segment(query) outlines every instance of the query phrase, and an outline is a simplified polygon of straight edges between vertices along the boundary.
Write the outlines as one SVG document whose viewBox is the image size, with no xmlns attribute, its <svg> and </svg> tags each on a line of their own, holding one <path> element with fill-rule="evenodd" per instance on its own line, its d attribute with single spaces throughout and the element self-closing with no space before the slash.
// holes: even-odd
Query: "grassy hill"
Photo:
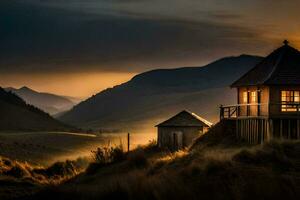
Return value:
<svg viewBox="0 0 300 200">
<path fill-rule="evenodd" d="M 54 131 L 55 130 L 67 130 L 71 129 L 71 127 L 62 123 L 57 120 L 53 119 L 50 115 L 35 107 L 26 103 L 23 99 L 10 92 L 6 92 L 5 90 L 0 87 L 0 131 L 23 131 L 50 130 Z"/>
<path fill-rule="evenodd" d="M 185 109 L 190 110 L 204 117 L 213 122 L 218 121 L 218 106 L 221 104 L 232 104 L 235 100 L 235 90 L 231 90 L 228 86 L 239 77 L 260 61 L 261 57 L 243 55 L 236 57 L 229 57 L 221 59 L 202 67 L 187 67 L 175 69 L 163 69 L 155 70 L 143 73 L 136 76 L 131 80 L 125 83 L 103 91 L 82 102 L 58 118 L 62 121 L 84 127 L 100 128 L 107 129 L 117 129 L 130 130 L 138 132 L 153 128 L 154 125 L 179 112 Z"/>
<path fill-rule="evenodd" d="M 195 144 L 189 151 L 184 151 L 172 153 L 157 150 L 152 146 L 142 149 L 138 149 L 128 154 L 126 158 L 116 162 L 105 164 L 90 165 L 86 172 L 79 175 L 61 185 L 48 187 L 37 193 L 32 196 L 30 194 L 29 199 L 62 199 L 66 200 L 83 199 L 147 199 L 151 200 L 178 199 L 226 199 L 230 200 L 277 199 L 299 199 L 300 195 L 300 141 L 274 141 L 261 146 L 246 146 L 242 147 L 237 145 L 229 146 L 224 146 L 224 140 L 215 140 L 214 144 L 210 143 L 210 145 Z"/>
<path fill-rule="evenodd" d="M 263 145 L 249 145 L 237 140 L 232 131 L 231 125 L 221 122 L 214 126 L 208 133 L 198 138 L 190 148 L 177 152 L 171 152 L 157 148 L 153 142 L 146 146 L 138 148 L 128 153 L 124 152 L 121 147 L 105 148 L 95 151 L 93 163 L 92 161 L 86 169 L 87 164 L 86 160 L 59 162 L 47 167 L 36 166 L 6 158 L 0 157 L 0 199 L 45 200 L 68 200 L 127 199 L 157 200 L 172 199 L 187 199 L 248 200 L 259 199 L 257 200 L 276 199 L 295 200 L 300 198 L 300 141 L 291 140 L 277 141 L 272 141 Z"/>
</svg>

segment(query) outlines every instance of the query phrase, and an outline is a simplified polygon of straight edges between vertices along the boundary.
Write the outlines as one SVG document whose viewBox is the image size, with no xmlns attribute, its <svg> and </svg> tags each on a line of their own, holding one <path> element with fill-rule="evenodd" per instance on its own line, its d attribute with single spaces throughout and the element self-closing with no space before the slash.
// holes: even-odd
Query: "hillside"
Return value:
<svg viewBox="0 0 300 200">
<path fill-rule="evenodd" d="M 173 153 L 158 151 L 153 147 L 141 149 L 131 152 L 125 160 L 105 165 L 99 163 L 90 165 L 86 172 L 61 185 L 46 188 L 37 194 L 29 197 L 28 199 L 41 199 L 45 200 L 49 199 L 66 200 L 83 199 L 87 200 L 98 199 L 128 199 L 160 200 L 169 199 L 180 200 L 185 199 L 248 200 L 257 199 L 261 200 L 266 199 L 280 199 L 293 200 L 299 199 L 300 195 L 300 145 L 299 141 L 283 141 L 269 143 L 262 145 L 239 148 L 229 147 L 223 147 L 217 144 L 211 147 L 201 148 L 196 148 L 188 152 L 184 151 Z"/>
<path fill-rule="evenodd" d="M 6 91 L 10 91 L 16 94 L 29 104 L 33 105 L 52 115 L 71 109 L 75 104 L 79 102 L 80 101 L 75 101 L 75 98 L 70 97 L 65 97 L 49 93 L 38 92 L 24 86 L 18 89 L 10 87 L 9 88 L 5 88 Z"/>
<path fill-rule="evenodd" d="M 190 149 L 176 152 L 170 152 L 162 149 L 158 149 L 154 142 L 142 147 L 133 150 L 128 153 L 122 151 L 122 147 L 108 148 L 103 148 L 98 155 L 86 169 L 89 160 L 78 159 L 74 161 L 58 162 L 47 168 L 42 168 L 0 157 L 0 182 L 2 186 L 0 190 L 0 198 L 9 199 L 48 200 L 68 200 L 121 199 L 142 199 L 146 200 L 183 199 L 249 200 L 278 199 L 295 200 L 300 198 L 300 141 L 272 141 L 263 145 L 244 145 L 236 140 L 229 128 L 224 128 L 224 124 L 219 124 L 206 134 L 200 137 Z M 108 152 L 102 155 L 103 151 Z"/>
<path fill-rule="evenodd" d="M 121 85 L 103 91 L 80 103 L 71 110 L 60 116 L 60 119 L 65 122 L 85 127 L 121 129 L 139 131 L 153 128 L 154 125 L 176 113 L 184 109 L 192 111 L 214 122 L 218 121 L 218 106 L 221 104 L 232 104 L 235 100 L 235 91 L 228 87 L 231 83 L 251 68 L 261 60 L 261 57 L 242 55 L 237 57 L 228 57 L 216 61 L 203 67 L 187 67 L 175 69 L 162 69 L 146 72 L 138 75 L 129 81 Z"/>
<path fill-rule="evenodd" d="M 14 131 L 25 130 L 29 131 L 34 130 L 63 130 L 70 129 L 70 127 L 54 119 L 48 114 L 35 107 L 31 105 L 26 104 L 26 102 L 22 99 L 16 95 L 10 92 L 6 92 L 3 88 L 0 87 L 0 108 L 1 112 L 0 119 L 0 131 Z"/>
</svg>

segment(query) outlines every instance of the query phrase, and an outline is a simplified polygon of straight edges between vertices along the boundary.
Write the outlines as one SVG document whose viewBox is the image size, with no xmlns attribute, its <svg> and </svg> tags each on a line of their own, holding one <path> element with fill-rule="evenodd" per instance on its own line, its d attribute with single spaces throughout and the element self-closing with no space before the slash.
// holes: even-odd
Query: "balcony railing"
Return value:
<svg viewBox="0 0 300 200">
<path fill-rule="evenodd" d="M 295 103 L 283 102 L 281 103 L 264 103 L 240 104 L 223 106 L 222 104 L 220 107 L 220 119 L 227 119 L 241 117 L 255 117 L 259 116 L 262 117 L 270 115 L 270 113 L 274 115 L 295 115 L 300 116 L 300 103 Z"/>
</svg>

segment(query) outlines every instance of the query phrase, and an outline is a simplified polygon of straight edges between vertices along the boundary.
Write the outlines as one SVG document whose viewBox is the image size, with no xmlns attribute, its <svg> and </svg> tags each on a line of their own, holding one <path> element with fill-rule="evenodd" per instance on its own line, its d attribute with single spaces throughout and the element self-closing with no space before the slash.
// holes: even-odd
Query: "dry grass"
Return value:
<svg viewBox="0 0 300 200">
<path fill-rule="evenodd" d="M 135 158 L 129 158 L 122 162 L 111 165 L 103 168 L 93 175 L 83 174 L 71 181 L 58 187 L 51 187 L 39 193 L 35 198 L 38 199 L 62 199 L 66 200 L 71 199 L 113 199 L 117 198 L 128 199 L 155 199 L 159 200 L 168 199 L 234 199 L 238 200 L 267 199 L 299 199 L 300 173 L 300 143 L 288 141 L 286 142 L 275 142 L 261 146 L 250 147 L 242 149 L 224 149 L 220 148 L 214 151 L 210 150 L 194 151 L 184 151 L 176 152 L 172 154 L 168 152 L 161 153 L 159 158 L 152 159 L 151 154 L 141 149 L 135 151 Z M 139 161 L 147 164 L 138 165 Z"/>
<path fill-rule="evenodd" d="M 86 167 L 89 161 L 84 159 L 85 158 L 80 158 L 74 161 L 67 160 L 64 162 L 57 162 L 48 167 L 47 168 L 35 165 L 32 165 L 26 162 L 15 161 L 4 157 L 0 157 L 0 175 L 9 177 L 17 179 L 23 181 L 30 181 L 31 183 L 40 185 L 59 184 L 66 180 L 67 180 L 82 172 Z"/>
<path fill-rule="evenodd" d="M 143 199 L 147 200 L 180 199 L 228 199 L 232 200 L 273 199 L 299 199 L 300 177 L 300 141 L 274 141 L 268 144 L 242 148 L 236 147 L 226 148 L 222 145 L 188 149 L 172 153 L 159 150 L 154 141 L 148 145 L 139 147 L 128 153 L 123 152 L 125 157 L 119 160 L 112 159 L 108 162 L 94 165 L 93 173 L 88 172 L 79 174 L 78 166 L 80 162 L 69 161 L 56 163 L 48 168 L 44 168 L 2 158 L 1 163 L 0 173 L 7 176 L 3 184 L 19 185 L 22 189 L 26 188 L 22 195 L 16 196 L 21 198 L 50 200 L 54 199 L 71 200 L 82 199 L 86 200 L 107 199 Z M 42 191 L 31 190 L 36 184 L 45 186 Z M 12 191 L 22 191 L 12 188 Z"/>
<path fill-rule="evenodd" d="M 57 162 L 46 168 L 41 166 L 33 165 L 28 163 L 9 159 L 4 157 L 0 157 L 0 200 L 20 198 L 21 199 L 30 196 L 46 186 L 53 185 L 58 185 L 63 183 L 69 180 L 83 171 L 86 167 L 88 163 L 88 159 L 80 158 L 74 161 Z"/>
</svg>

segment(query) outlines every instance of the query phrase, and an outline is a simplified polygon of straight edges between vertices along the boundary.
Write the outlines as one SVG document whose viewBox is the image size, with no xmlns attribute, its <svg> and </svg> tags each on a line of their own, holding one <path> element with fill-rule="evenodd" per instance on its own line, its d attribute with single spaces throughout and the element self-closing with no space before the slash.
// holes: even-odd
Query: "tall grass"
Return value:
<svg viewBox="0 0 300 200">
<path fill-rule="evenodd" d="M 73 161 L 67 160 L 64 162 L 57 162 L 48 167 L 43 167 L 30 164 L 26 162 L 15 161 L 4 157 L 0 157 L 0 175 L 9 177 L 17 179 L 22 181 L 28 181 L 35 184 L 58 184 L 68 179 L 73 177 L 83 171 L 87 167 L 88 160 L 84 158 L 80 158 Z"/>
<path fill-rule="evenodd" d="M 300 170 L 300 142 L 275 142 L 277 141 L 261 146 L 226 151 L 222 156 L 218 156 L 217 150 L 213 152 L 207 151 L 183 151 L 172 153 L 161 154 L 161 157 L 151 161 L 151 157 L 146 153 L 145 149 L 136 150 L 135 153 L 140 154 L 134 159 L 130 161 L 130 155 L 119 165 L 108 166 L 99 171 L 92 176 L 86 175 L 80 176 L 75 182 L 66 184 L 60 187 L 52 188 L 44 191 L 37 196 L 38 199 L 93 199 L 145 199 L 149 200 L 178 199 L 226 199 L 230 200 L 277 199 L 299 199 L 299 190 L 300 182 L 299 178 Z M 144 163 L 143 155 L 147 161 L 145 165 L 138 166 L 137 163 Z"/>
</svg>

